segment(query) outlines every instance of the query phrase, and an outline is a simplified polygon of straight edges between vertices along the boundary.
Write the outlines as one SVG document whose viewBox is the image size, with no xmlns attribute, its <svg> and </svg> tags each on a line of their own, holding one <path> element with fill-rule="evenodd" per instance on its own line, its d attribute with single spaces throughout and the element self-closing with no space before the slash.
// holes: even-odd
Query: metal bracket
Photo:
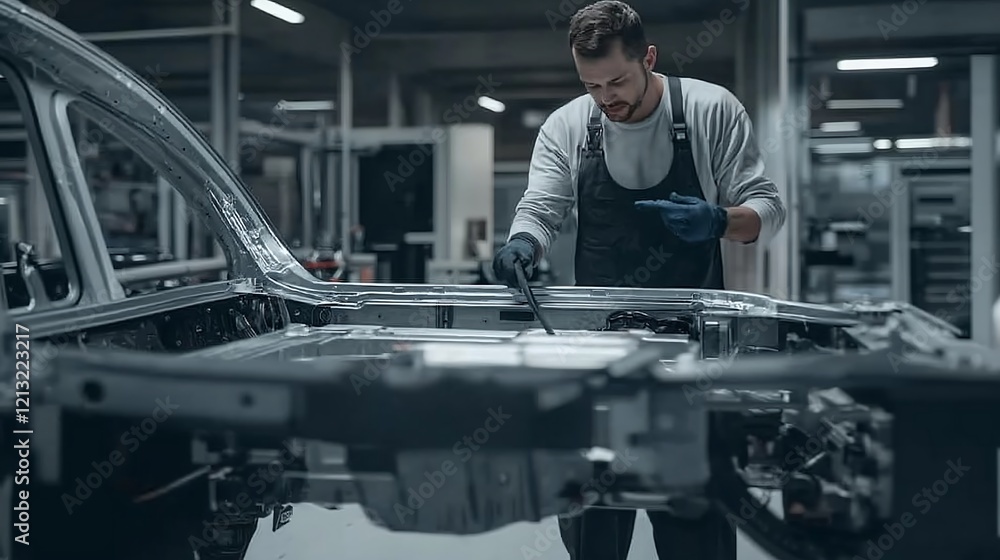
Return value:
<svg viewBox="0 0 1000 560">
<path fill-rule="evenodd" d="M 36 251 L 32 245 L 19 241 L 15 246 L 15 253 L 17 261 L 18 271 L 24 281 L 29 298 L 28 308 L 35 310 L 52 308 L 52 303 L 46 292 L 44 284 L 39 272 Z"/>
</svg>

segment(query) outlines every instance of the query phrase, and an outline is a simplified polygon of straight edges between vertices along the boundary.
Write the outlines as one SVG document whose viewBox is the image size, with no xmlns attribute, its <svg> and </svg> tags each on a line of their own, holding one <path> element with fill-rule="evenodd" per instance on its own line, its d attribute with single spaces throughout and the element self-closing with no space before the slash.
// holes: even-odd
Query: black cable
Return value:
<svg viewBox="0 0 1000 560">
<path fill-rule="evenodd" d="M 778 517 L 750 492 L 748 486 L 731 459 L 731 449 L 734 436 L 732 432 L 734 417 L 713 412 L 710 423 L 710 447 L 709 454 L 711 469 L 710 495 L 725 514 L 731 525 L 736 525 L 762 549 L 775 559 L 782 560 L 835 560 L 857 556 L 864 546 L 860 543 L 869 535 L 862 537 L 843 534 L 835 535 L 817 531 L 813 532 L 790 524 Z"/>
<path fill-rule="evenodd" d="M 542 325 L 547 334 L 552 335 L 556 334 L 548 322 L 540 312 L 540 308 L 528 283 L 526 273 L 519 262 L 515 268 L 515 273 L 517 277 L 518 284 L 520 289 L 527 299 L 528 304 L 534 314 Z"/>
</svg>

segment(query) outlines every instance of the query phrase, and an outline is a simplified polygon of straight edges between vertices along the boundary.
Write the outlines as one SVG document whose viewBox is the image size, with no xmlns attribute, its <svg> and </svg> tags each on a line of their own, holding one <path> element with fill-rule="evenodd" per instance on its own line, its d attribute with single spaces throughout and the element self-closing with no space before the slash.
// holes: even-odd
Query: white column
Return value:
<svg viewBox="0 0 1000 560">
<path fill-rule="evenodd" d="M 798 242 L 798 204 L 795 187 L 798 182 L 793 163 L 798 155 L 802 131 L 808 127 L 809 105 L 804 95 L 795 95 L 802 98 L 802 107 L 795 108 L 791 102 L 792 84 L 789 60 L 791 56 L 791 28 L 792 0 L 777 0 L 752 3 L 735 31 L 740 34 L 736 59 L 737 93 L 751 116 L 768 175 L 774 182 L 787 209 L 786 223 L 767 247 L 752 246 L 724 243 L 727 288 L 768 294 L 788 299 L 798 299 Z"/>
<path fill-rule="evenodd" d="M 997 55 L 973 55 L 971 59 L 971 136 L 972 142 L 971 165 L 971 268 L 970 282 L 971 336 L 976 342 L 990 346 L 995 346 L 992 310 L 1000 293 L 997 276 L 1000 272 L 994 265 L 997 261 L 1000 209 L 998 205 L 997 135 L 998 113 Z"/>
<path fill-rule="evenodd" d="M 340 229 L 339 233 L 343 254 L 346 258 L 350 253 L 351 225 L 350 215 L 352 192 L 353 173 L 352 168 L 352 142 L 353 116 L 354 107 L 353 102 L 353 71 L 350 56 L 346 55 L 342 58 L 340 76 L 340 108 L 341 148 L 340 169 L 341 173 L 340 182 L 339 220 Z"/>
</svg>

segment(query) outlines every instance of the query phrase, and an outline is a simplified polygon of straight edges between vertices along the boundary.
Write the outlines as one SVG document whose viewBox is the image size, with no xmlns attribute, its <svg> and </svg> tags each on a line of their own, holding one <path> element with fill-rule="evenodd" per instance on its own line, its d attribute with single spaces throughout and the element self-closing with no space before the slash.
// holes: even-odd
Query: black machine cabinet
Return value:
<svg viewBox="0 0 1000 560">
<path fill-rule="evenodd" d="M 396 245 L 394 255 L 379 256 L 390 261 L 391 277 L 383 280 L 402 283 L 421 283 L 425 281 L 425 264 L 429 256 L 425 245 L 406 243 L 406 233 L 433 233 L 434 199 L 434 144 L 406 144 L 381 147 L 377 152 L 358 156 L 359 188 L 359 219 L 364 228 L 367 243 L 374 245 Z"/>
</svg>

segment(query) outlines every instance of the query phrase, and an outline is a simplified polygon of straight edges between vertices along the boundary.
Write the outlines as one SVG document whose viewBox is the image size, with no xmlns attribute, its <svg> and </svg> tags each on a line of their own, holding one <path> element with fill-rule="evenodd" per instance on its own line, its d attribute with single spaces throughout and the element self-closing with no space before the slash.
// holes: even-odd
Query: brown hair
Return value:
<svg viewBox="0 0 1000 560">
<path fill-rule="evenodd" d="M 620 40 L 626 57 L 633 60 L 642 58 L 646 52 L 648 45 L 640 17 L 634 9 L 624 2 L 616 0 L 602 0 L 581 9 L 573 15 L 570 21 L 569 38 L 570 45 L 577 55 L 586 58 L 600 58 L 607 55 L 616 41 Z"/>
</svg>

